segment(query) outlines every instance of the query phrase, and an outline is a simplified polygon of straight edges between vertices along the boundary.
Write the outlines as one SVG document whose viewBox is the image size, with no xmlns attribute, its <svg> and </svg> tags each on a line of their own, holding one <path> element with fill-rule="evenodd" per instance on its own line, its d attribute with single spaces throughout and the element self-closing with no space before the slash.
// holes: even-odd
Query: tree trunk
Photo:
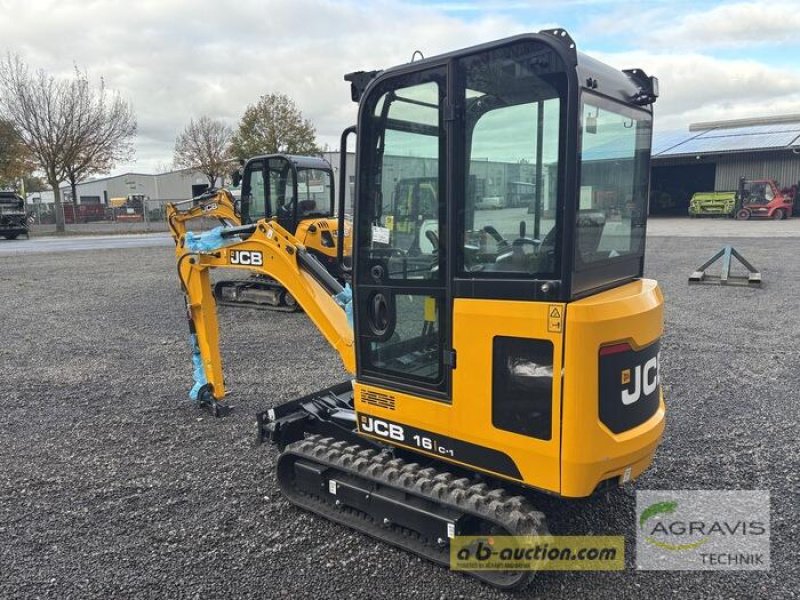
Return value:
<svg viewBox="0 0 800 600">
<path fill-rule="evenodd" d="M 78 223 L 78 202 L 76 181 L 74 179 L 70 179 L 70 184 L 72 196 L 72 200 L 73 212 L 72 210 L 73 218 L 73 223 Z"/>
<path fill-rule="evenodd" d="M 54 175 L 48 176 L 48 182 L 53 189 L 54 199 L 54 205 L 56 228 L 56 233 L 62 233 L 65 231 L 64 220 L 64 215 L 60 192 L 59 183 Z"/>
</svg>

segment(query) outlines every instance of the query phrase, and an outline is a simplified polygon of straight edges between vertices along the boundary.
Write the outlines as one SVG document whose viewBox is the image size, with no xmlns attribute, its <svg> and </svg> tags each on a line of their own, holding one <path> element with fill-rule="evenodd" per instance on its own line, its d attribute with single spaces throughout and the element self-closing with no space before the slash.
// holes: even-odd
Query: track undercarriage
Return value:
<svg viewBox="0 0 800 600">
<path fill-rule="evenodd" d="M 245 279 L 220 281 L 214 285 L 214 296 L 218 305 L 237 306 L 242 306 L 279 312 L 296 312 L 302 309 L 291 294 L 279 283 L 273 279 L 259 275 Z"/>
<path fill-rule="evenodd" d="M 500 535 L 547 536 L 544 514 L 534 510 L 526 498 L 489 484 L 479 476 L 464 477 L 450 470 L 444 463 L 391 448 L 360 437 L 347 424 L 356 422 L 347 393 L 348 384 L 341 384 L 316 395 L 310 395 L 259 415 L 259 442 L 268 439 L 283 448 L 277 464 L 278 482 L 283 494 L 295 505 L 445 566 L 450 566 L 450 539 L 456 535 L 495 536 Z M 526 586 L 535 574 L 530 571 L 476 571 L 469 574 L 498 588 L 513 589 Z"/>
</svg>

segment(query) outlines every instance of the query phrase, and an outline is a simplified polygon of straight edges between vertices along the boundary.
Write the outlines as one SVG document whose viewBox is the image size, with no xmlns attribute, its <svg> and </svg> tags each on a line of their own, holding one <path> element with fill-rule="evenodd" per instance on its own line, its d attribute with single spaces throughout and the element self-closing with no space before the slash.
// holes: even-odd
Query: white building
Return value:
<svg viewBox="0 0 800 600">
<path fill-rule="evenodd" d="M 208 180 L 203 174 L 187 169 L 158 174 L 131 173 L 94 179 L 77 184 L 78 204 L 98 204 L 109 205 L 110 198 L 125 197 L 132 195 L 144 195 L 154 204 L 178 201 L 188 199 L 201 193 L 208 188 Z M 53 191 L 27 193 L 28 204 L 52 204 L 54 200 Z M 72 201 L 72 193 L 69 184 L 62 184 L 60 188 L 62 201 L 66 203 Z M 221 181 L 216 181 L 217 185 L 221 185 Z"/>
</svg>

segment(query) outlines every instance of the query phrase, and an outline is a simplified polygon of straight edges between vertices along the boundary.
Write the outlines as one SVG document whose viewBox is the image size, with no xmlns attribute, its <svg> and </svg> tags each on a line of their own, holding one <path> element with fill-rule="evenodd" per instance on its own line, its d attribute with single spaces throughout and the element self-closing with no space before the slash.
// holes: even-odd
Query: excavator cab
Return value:
<svg viewBox="0 0 800 600">
<path fill-rule="evenodd" d="M 275 154 L 254 157 L 248 160 L 243 167 L 241 190 L 241 211 L 243 223 L 251 223 L 263 218 L 276 218 L 285 229 L 294 232 L 301 221 L 314 218 L 330 218 L 334 211 L 334 199 L 333 172 L 328 162 L 316 157 Z"/>
<path fill-rule="evenodd" d="M 652 119 L 653 82 L 640 72 L 622 73 L 575 52 L 572 41 L 557 34 L 525 36 L 384 71 L 370 82 L 359 99 L 355 270 L 357 381 L 442 402 L 454 411 L 473 377 L 462 379 L 458 374 L 481 373 L 491 382 L 490 356 L 498 373 L 517 358 L 506 351 L 506 336 L 549 372 L 559 366 L 564 344 L 564 314 L 567 303 L 637 280 L 642 277 Z M 530 422 L 544 411 L 523 408 L 488 389 L 473 415 L 492 407 L 502 421 Z M 409 219 L 404 190 L 423 180 L 435 205 Z M 421 260 L 409 223 L 425 223 L 424 236 L 437 245 L 433 259 Z M 560 401 L 554 393 L 545 418 L 552 423 Z M 556 453 L 558 430 L 545 427 L 548 439 Z M 487 426 L 464 414 L 464 428 Z M 529 423 L 511 429 L 515 432 L 539 427 Z M 469 349 L 477 344 L 483 349 L 474 357 Z M 555 463 L 549 480 L 559 480 Z"/>
</svg>

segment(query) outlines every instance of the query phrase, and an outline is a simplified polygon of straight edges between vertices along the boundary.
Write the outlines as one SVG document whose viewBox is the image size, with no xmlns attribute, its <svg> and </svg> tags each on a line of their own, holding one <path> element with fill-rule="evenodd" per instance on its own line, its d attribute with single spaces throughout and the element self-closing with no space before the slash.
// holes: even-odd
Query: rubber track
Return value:
<svg viewBox="0 0 800 600">
<path fill-rule="evenodd" d="M 298 312 L 302 309 L 297 303 L 293 306 L 287 306 L 285 303 L 277 306 L 274 305 L 243 301 L 232 301 L 222 298 L 221 287 L 234 287 L 238 284 L 246 284 L 246 287 L 255 287 L 262 286 L 266 289 L 284 289 L 279 283 L 267 281 L 257 282 L 246 280 L 241 280 L 221 281 L 215 284 L 213 291 L 217 306 L 233 306 L 244 307 L 276 312 Z"/>
<path fill-rule="evenodd" d="M 293 479 L 284 481 L 280 473 L 294 473 L 293 464 L 287 469 L 281 469 L 281 463 L 290 457 L 301 458 L 330 467 L 342 473 L 383 486 L 398 489 L 410 494 L 479 518 L 502 529 L 494 535 L 548 535 L 544 515 L 537 511 L 523 496 L 511 496 L 501 488 L 492 489 L 485 483 L 474 483 L 466 478 L 459 478 L 451 473 L 394 458 L 389 451 L 378 451 L 340 440 L 313 435 L 288 445 L 279 458 L 279 484 L 283 492 L 292 503 L 330 519 L 412 552 L 441 565 L 450 566 L 450 544 L 441 545 L 414 532 L 396 525 L 377 523 L 371 516 L 350 507 L 335 507 L 326 496 L 311 495 L 292 486 Z M 477 571 L 469 574 L 496 587 L 504 589 L 518 589 L 527 585 L 535 575 L 534 571 Z"/>
</svg>

